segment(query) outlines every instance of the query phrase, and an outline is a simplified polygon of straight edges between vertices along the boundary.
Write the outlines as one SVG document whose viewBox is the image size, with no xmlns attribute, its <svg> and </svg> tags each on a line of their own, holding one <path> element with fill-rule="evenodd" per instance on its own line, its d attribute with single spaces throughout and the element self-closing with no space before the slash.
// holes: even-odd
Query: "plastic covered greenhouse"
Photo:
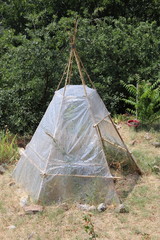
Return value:
<svg viewBox="0 0 160 240">
<path fill-rule="evenodd" d="M 113 201 L 118 203 L 119 199 L 115 185 L 115 180 L 119 181 L 120 176 L 115 175 L 121 166 L 121 171 L 128 174 L 135 173 L 139 174 L 140 170 L 126 146 L 112 121 L 109 113 L 103 102 L 95 89 L 87 87 L 84 80 L 83 73 L 85 70 L 74 46 L 71 50 L 69 62 L 67 66 L 67 74 L 64 87 L 56 91 L 50 104 L 49 105 L 30 142 L 23 153 L 13 173 L 16 182 L 23 186 L 34 199 L 46 202 L 78 201 L 83 202 L 104 202 L 109 203 Z M 70 85 L 72 58 L 75 57 L 78 68 L 82 85 Z"/>
</svg>

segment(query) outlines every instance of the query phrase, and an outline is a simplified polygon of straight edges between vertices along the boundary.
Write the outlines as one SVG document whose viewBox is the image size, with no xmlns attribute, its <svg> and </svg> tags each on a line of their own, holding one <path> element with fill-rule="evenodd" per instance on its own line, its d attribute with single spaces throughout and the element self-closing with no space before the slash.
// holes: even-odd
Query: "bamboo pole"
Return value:
<svg viewBox="0 0 160 240">
<path fill-rule="evenodd" d="M 60 85 L 61 84 L 65 73 L 68 75 L 66 75 L 64 91 L 63 95 L 65 95 L 66 88 L 67 82 L 69 85 L 71 81 L 72 67 L 72 63 L 73 57 L 74 55 L 77 65 L 78 69 L 82 83 L 82 84 L 84 88 L 85 95 L 87 96 L 86 86 L 85 85 L 85 81 L 83 76 L 82 69 L 83 69 L 87 76 L 93 88 L 96 89 L 92 81 L 83 64 L 83 63 L 80 58 L 75 46 L 76 37 L 77 31 L 78 21 L 76 18 L 75 23 L 75 25 L 73 35 L 71 38 L 70 43 L 71 45 L 71 49 L 68 63 L 63 74 L 61 79 L 58 85 L 57 90 L 59 89 Z M 66 71 L 67 68 L 67 73 Z"/>
<path fill-rule="evenodd" d="M 95 124 L 92 126 L 95 127 L 101 123 L 102 121 L 106 121 L 110 123 L 109 121 L 104 118 L 108 117 L 109 114 L 108 113 L 105 117 Z"/>
<path fill-rule="evenodd" d="M 68 85 L 70 85 L 72 73 L 72 67 L 73 63 L 72 65 L 73 59 L 73 55 L 74 57 L 73 53 L 71 59 L 71 63 L 70 70 L 68 80 Z"/>
<path fill-rule="evenodd" d="M 120 138 L 126 149 L 128 154 L 135 164 L 137 169 L 137 171 L 141 176 L 143 173 L 136 162 L 136 161 L 129 150 L 128 149 L 127 145 L 125 144 L 120 134 L 115 126 L 115 124 L 113 122 L 111 117 L 109 115 L 109 118 L 111 122 L 112 123 L 115 130 Z"/>
<path fill-rule="evenodd" d="M 60 81 L 57 87 L 56 92 L 58 90 L 63 80 L 64 76 L 66 73 L 67 68 L 68 66 L 68 62 L 65 67 L 65 69 L 63 73 Z"/>
<path fill-rule="evenodd" d="M 36 168 L 41 172 L 43 172 L 41 168 L 40 168 L 33 162 L 31 158 L 29 158 L 27 154 L 26 155 L 25 151 L 23 151 L 22 154 L 25 158 L 26 157 L 29 162 Z"/>
<path fill-rule="evenodd" d="M 98 136 L 100 139 L 102 145 L 102 149 L 103 151 L 104 157 L 106 160 L 106 164 L 109 169 L 108 163 L 106 157 L 105 150 L 104 152 L 105 147 L 101 133 L 100 129 L 98 125 L 96 125 L 97 133 L 98 131 Z"/>
<path fill-rule="evenodd" d="M 93 88 L 96 89 L 88 73 L 83 64 L 83 63 L 80 58 L 78 52 L 77 54 L 77 50 L 76 52 L 80 63 L 81 63 L 82 67 L 84 70 L 84 71 L 86 74 Z"/>
<path fill-rule="evenodd" d="M 41 169 L 28 157 L 24 151 L 21 153 L 27 158 L 30 163 L 34 165 L 34 167 L 35 167 L 40 171 L 40 175 L 43 177 L 52 176 L 62 176 L 75 177 L 90 178 L 99 178 L 114 179 L 121 179 L 121 177 L 111 176 L 102 176 L 88 175 L 89 176 L 85 175 L 80 175 L 76 174 L 78 175 L 74 174 L 76 175 L 70 174 L 71 175 L 67 174 L 48 174 Z"/>
<path fill-rule="evenodd" d="M 72 61 L 71 63 L 71 61 L 73 53 L 73 51 L 71 48 L 69 59 L 68 66 L 67 73 L 65 81 L 65 85 L 64 89 L 63 96 L 65 95 L 66 87 L 69 75 L 71 66 Z"/>
<path fill-rule="evenodd" d="M 139 93 L 138 95 L 139 91 L 139 85 L 137 80 L 136 89 L 136 119 L 138 119 L 138 104 L 139 98 L 138 100 L 139 97 Z"/>
<path fill-rule="evenodd" d="M 112 145 L 118 148 L 119 148 L 124 151 L 127 152 L 127 149 L 124 148 L 114 143 L 110 142 L 110 141 L 105 139 L 105 138 L 102 137 L 102 139 L 106 142 L 107 142 Z"/>
<path fill-rule="evenodd" d="M 78 20 L 76 18 L 75 23 L 74 32 L 72 37 L 71 38 L 71 49 L 69 59 L 64 71 L 61 79 L 58 85 L 56 90 L 58 90 L 63 80 L 65 74 L 68 74 L 66 75 L 65 84 L 64 92 L 63 96 L 65 94 L 66 86 L 68 82 L 70 84 L 72 69 L 72 59 L 74 55 L 73 52 L 73 48 L 75 47 L 73 47 L 75 44 L 76 35 L 77 31 Z M 67 69 L 67 73 L 66 71 Z"/>
<path fill-rule="evenodd" d="M 84 88 L 85 95 L 87 96 L 87 93 L 85 85 L 85 81 L 82 73 L 80 64 L 76 53 L 75 48 L 73 52 L 74 52 L 74 54 L 76 61 L 78 69 L 82 83 L 82 84 Z"/>
<path fill-rule="evenodd" d="M 118 177 L 108 176 L 102 176 L 88 175 L 78 175 L 74 174 L 76 175 L 70 174 L 71 175 L 67 174 L 53 174 L 41 173 L 42 177 L 43 175 L 46 176 L 56 176 L 54 177 L 58 176 L 62 176 L 66 177 L 64 176 L 70 177 L 74 177 L 89 178 L 98 178 L 113 179 L 122 179 L 122 177 Z"/>
<path fill-rule="evenodd" d="M 75 21 L 74 34 L 73 32 L 72 43 L 72 47 L 75 48 L 74 43 L 75 45 L 76 36 L 77 32 L 78 20 L 77 18 Z"/>
</svg>

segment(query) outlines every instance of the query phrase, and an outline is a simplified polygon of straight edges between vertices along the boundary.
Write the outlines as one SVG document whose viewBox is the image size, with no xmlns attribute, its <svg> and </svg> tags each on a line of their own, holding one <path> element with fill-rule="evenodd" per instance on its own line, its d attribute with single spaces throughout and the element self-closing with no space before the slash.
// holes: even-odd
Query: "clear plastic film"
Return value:
<svg viewBox="0 0 160 240">
<path fill-rule="evenodd" d="M 74 201 L 102 202 L 118 201 L 114 186 L 113 179 L 109 169 L 101 137 L 95 126 L 98 122 L 107 117 L 109 113 L 98 94 L 95 90 L 85 86 L 86 94 L 84 90 L 84 86 L 80 85 L 67 85 L 65 89 L 63 88 L 55 92 L 55 94 L 42 119 L 30 142 L 23 153 L 13 173 L 14 179 L 20 184 L 29 192 L 34 199 L 47 202 L 73 200 Z M 109 135 L 108 139 L 117 143 L 123 147 L 121 142 L 117 140 L 117 135 L 110 125 Z M 105 128 L 101 121 L 101 130 L 104 136 L 108 135 L 107 124 Z"/>
</svg>

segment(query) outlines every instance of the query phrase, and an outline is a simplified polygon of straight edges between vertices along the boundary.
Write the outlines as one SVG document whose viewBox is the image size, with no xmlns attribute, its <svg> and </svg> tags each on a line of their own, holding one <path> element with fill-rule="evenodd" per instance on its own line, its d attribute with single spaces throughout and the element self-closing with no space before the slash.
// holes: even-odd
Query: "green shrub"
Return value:
<svg viewBox="0 0 160 240">
<path fill-rule="evenodd" d="M 140 80 L 140 78 L 137 78 L 137 85 L 129 84 L 122 82 L 123 85 L 127 90 L 130 94 L 129 98 L 127 99 L 122 99 L 133 108 L 128 108 L 127 110 L 133 114 L 140 120 L 145 124 L 149 123 L 149 124 L 154 122 L 159 119 L 160 119 L 160 89 L 159 82 L 160 84 L 160 79 L 159 79 L 153 84 L 152 84 L 148 81 Z"/>
<path fill-rule="evenodd" d="M 44 25 L 41 22 L 42 18 L 38 15 L 30 14 L 26 16 L 27 22 L 25 33 L 17 35 L 15 31 L 6 29 L 2 33 L 0 40 L 2 46 L 0 62 L 1 67 L 0 72 L 0 129 L 7 125 L 10 131 L 22 134 L 32 134 L 36 128 L 54 94 L 54 92 L 60 80 L 69 56 L 69 39 L 73 31 L 75 16 L 67 17 L 63 17 L 58 21 L 54 15 L 52 21 Z M 135 84 L 134 76 L 137 74 L 143 79 L 153 84 L 158 77 L 159 59 L 159 41 L 160 29 L 155 22 L 133 22 L 125 18 L 114 19 L 109 17 L 102 19 L 85 19 L 79 18 L 79 22 L 76 43 L 76 47 L 82 60 L 84 65 L 108 109 L 112 114 L 125 112 L 126 103 L 121 101 L 122 98 L 126 98 L 129 94 L 126 90 L 120 83 L 121 78 L 127 84 Z M 73 68 L 73 75 L 71 80 L 71 84 L 81 84 L 77 69 L 74 63 Z"/>
</svg>

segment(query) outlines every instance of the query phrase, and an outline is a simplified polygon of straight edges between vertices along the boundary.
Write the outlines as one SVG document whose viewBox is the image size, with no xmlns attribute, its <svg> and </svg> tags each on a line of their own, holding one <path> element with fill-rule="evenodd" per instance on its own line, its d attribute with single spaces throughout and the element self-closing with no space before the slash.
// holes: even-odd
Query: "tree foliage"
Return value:
<svg viewBox="0 0 160 240">
<path fill-rule="evenodd" d="M 8 0 L 2 2 L 0 7 L 2 14 L 2 23 L 0 35 L 0 43 L 1 47 L 0 52 L 1 59 L 0 80 L 0 129 L 7 125 L 12 132 L 26 133 L 32 133 L 36 127 L 53 95 L 66 65 L 70 48 L 69 39 L 73 32 L 74 22 L 75 18 L 78 17 L 78 30 L 76 46 L 80 56 L 98 91 L 109 109 L 112 113 L 119 112 L 123 112 L 125 108 L 125 103 L 120 99 L 129 97 L 128 92 L 124 86 L 120 84 L 121 79 L 127 84 L 136 84 L 135 76 L 138 74 L 145 82 L 154 83 L 158 79 L 160 59 L 159 54 L 160 46 L 159 37 L 160 33 L 159 20 L 159 1 L 154 0 L 150 1 L 144 0 L 141 7 L 141 2 L 128 0 L 124 1 L 118 0 L 113 1 L 109 0 L 68 1 L 32 0 Z M 76 67 L 74 64 L 73 69 L 72 83 L 80 83 L 79 80 Z"/>
</svg>

